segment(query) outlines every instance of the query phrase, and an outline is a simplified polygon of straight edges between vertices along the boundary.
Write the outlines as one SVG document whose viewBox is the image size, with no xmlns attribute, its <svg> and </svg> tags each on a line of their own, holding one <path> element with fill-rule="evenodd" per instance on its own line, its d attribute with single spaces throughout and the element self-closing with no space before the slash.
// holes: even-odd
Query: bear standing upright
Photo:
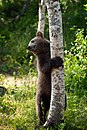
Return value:
<svg viewBox="0 0 87 130">
<path fill-rule="evenodd" d="M 46 120 L 47 114 L 48 111 L 50 106 L 51 90 L 51 70 L 54 68 L 58 68 L 62 66 L 63 68 L 63 61 L 60 57 L 56 57 L 52 58 L 50 56 L 50 42 L 46 39 L 44 38 L 42 33 L 41 32 L 37 32 L 36 37 L 33 38 L 30 42 L 28 46 L 28 50 L 32 52 L 37 58 L 37 62 L 38 78 L 38 82 L 36 94 L 36 108 L 39 120 L 39 124 L 42 125 L 44 124 Z"/>
</svg>

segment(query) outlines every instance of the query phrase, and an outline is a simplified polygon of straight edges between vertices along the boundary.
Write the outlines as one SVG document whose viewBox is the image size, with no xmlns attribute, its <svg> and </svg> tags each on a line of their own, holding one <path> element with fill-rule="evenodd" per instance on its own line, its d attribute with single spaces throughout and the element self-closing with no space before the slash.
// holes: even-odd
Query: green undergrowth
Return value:
<svg viewBox="0 0 87 130">
<path fill-rule="evenodd" d="M 6 85 L 7 91 L 7 93 L 2 97 L 0 97 L 0 130 L 31 130 L 29 129 L 34 130 L 32 129 L 36 126 L 37 122 L 36 109 L 35 104 L 36 82 L 36 75 L 28 74 L 27 77 L 24 78 L 24 76 L 22 77 L 14 76 L 13 80 L 14 80 L 14 86 Z M 2 82 L 3 83 L 8 81 L 5 81 L 5 77 L 4 75 L 0 75 L 0 79 Z M 18 81 L 21 80 L 20 84 L 18 84 Z M 24 81 L 21 86 L 21 82 L 23 81 L 24 79 Z M 11 80 L 10 77 L 8 83 Z"/>
</svg>

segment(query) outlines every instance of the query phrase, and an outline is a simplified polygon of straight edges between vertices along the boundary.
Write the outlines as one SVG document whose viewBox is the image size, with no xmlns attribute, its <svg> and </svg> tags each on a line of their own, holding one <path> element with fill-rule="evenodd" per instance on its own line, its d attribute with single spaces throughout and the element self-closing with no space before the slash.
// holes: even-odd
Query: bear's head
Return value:
<svg viewBox="0 0 87 130">
<path fill-rule="evenodd" d="M 50 42 L 44 38 L 42 32 L 40 32 L 40 31 L 36 33 L 36 37 L 35 37 L 32 39 L 31 40 L 29 43 L 28 48 L 27 49 L 37 56 L 40 54 L 48 52 L 50 47 Z"/>
</svg>

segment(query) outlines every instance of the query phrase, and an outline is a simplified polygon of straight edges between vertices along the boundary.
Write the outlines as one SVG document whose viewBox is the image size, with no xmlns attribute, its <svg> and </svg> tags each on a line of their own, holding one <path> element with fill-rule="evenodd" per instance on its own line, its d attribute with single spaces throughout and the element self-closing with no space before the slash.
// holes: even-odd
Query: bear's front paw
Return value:
<svg viewBox="0 0 87 130">
<path fill-rule="evenodd" d="M 62 66 L 63 68 L 63 61 L 61 57 L 57 56 L 53 58 L 52 58 L 51 62 L 51 66 L 54 68 L 58 68 Z"/>
</svg>

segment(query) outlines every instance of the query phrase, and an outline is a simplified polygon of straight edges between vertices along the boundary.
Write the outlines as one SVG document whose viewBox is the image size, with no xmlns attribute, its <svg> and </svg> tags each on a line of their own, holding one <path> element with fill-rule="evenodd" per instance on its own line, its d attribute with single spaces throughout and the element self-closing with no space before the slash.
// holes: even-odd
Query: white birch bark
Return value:
<svg viewBox="0 0 87 130">
<path fill-rule="evenodd" d="M 51 78 L 52 83 L 51 98 L 50 108 L 47 121 L 46 122 L 44 125 L 46 127 L 50 126 L 52 124 L 60 124 L 62 119 L 63 119 L 63 111 L 65 108 L 65 92 L 64 75 L 64 68 L 62 67 L 58 68 L 60 69 L 56 69 L 52 71 Z M 55 57 L 56 56 L 60 56 L 64 61 L 63 41 L 62 24 L 62 19 L 60 5 L 59 1 L 47 0 L 45 0 L 47 8 L 49 21 L 49 29 L 51 45 L 51 58 Z"/>
<path fill-rule="evenodd" d="M 43 0 L 41 0 L 41 3 L 39 5 L 39 18 L 38 27 L 38 31 L 42 32 L 44 36 L 44 32 L 45 22 L 45 5 Z"/>
</svg>

